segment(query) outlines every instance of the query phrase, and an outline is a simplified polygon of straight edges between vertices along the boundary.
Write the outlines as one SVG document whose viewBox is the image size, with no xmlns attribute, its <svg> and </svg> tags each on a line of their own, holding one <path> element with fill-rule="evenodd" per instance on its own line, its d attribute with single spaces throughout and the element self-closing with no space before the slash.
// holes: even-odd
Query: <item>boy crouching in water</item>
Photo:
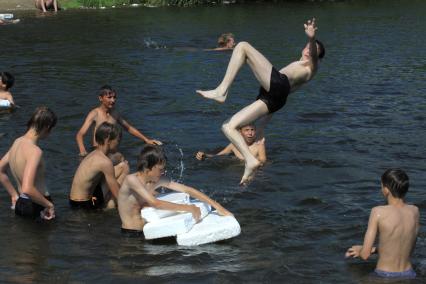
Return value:
<svg viewBox="0 0 426 284">
<path fill-rule="evenodd" d="M 416 274 L 413 269 L 410 260 L 411 253 L 414 249 L 419 229 L 419 209 L 415 206 L 406 204 L 404 199 L 409 187 L 409 179 L 405 172 L 399 169 L 389 169 L 381 176 L 381 184 L 382 192 L 387 201 L 387 205 L 374 207 L 371 212 L 367 232 L 366 232 L 363 245 L 355 245 L 348 249 L 346 253 L 346 257 L 360 257 L 365 260 L 373 253 L 378 252 L 379 257 L 375 272 L 379 277 L 396 278 L 415 278 Z M 377 232 L 379 235 L 379 248 L 373 247 Z"/>
<path fill-rule="evenodd" d="M 126 177 L 120 189 L 118 196 L 118 205 L 119 213 L 122 223 L 122 233 L 133 233 L 140 236 L 145 223 L 141 216 L 141 209 L 146 206 L 150 206 L 158 209 L 190 212 L 196 221 L 199 221 L 201 212 L 197 206 L 191 205 L 177 204 L 160 200 L 155 198 L 156 190 L 161 187 L 164 187 L 175 191 L 187 193 L 192 197 L 207 203 L 217 210 L 220 215 L 224 215 L 233 216 L 230 212 L 204 194 L 195 189 L 173 181 L 163 176 L 166 163 L 166 158 L 162 150 L 157 146 L 147 145 L 142 150 L 138 158 L 137 168 L 137 172 Z"/>
<path fill-rule="evenodd" d="M 110 208 L 115 207 L 115 201 L 118 195 L 119 188 L 125 177 L 129 171 L 129 167 L 127 161 L 123 160 L 115 166 L 108 156 L 111 152 L 115 151 L 119 143 L 121 136 L 121 130 L 118 125 L 114 125 L 108 122 L 104 122 L 96 129 L 95 140 L 98 146 L 82 160 L 74 176 L 71 190 L 69 198 L 70 207 L 77 209 L 97 209 L 105 207 Z"/>
</svg>

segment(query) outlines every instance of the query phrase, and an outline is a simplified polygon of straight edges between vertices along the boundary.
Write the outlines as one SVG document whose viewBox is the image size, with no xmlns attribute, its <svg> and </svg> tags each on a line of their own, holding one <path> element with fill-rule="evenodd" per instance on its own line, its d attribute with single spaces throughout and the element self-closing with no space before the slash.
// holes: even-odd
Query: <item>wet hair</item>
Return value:
<svg viewBox="0 0 426 284">
<path fill-rule="evenodd" d="M 13 75 L 8 72 L 2 72 L 1 71 L 0 76 L 2 83 L 6 85 L 6 90 L 10 89 L 14 84 L 15 79 Z"/>
<path fill-rule="evenodd" d="M 114 94 L 116 93 L 114 89 L 109 85 L 105 85 L 101 87 L 98 91 L 98 96 L 103 96 L 108 95 L 114 93 Z"/>
<path fill-rule="evenodd" d="M 218 39 L 218 47 L 221 48 L 226 47 L 227 44 L 230 39 L 231 38 L 235 38 L 234 35 L 235 34 L 229 33 L 225 33 L 221 35 Z"/>
<path fill-rule="evenodd" d="M 47 107 L 43 106 L 40 107 L 37 107 L 35 111 L 28 122 L 27 123 L 27 132 L 30 128 L 34 128 L 38 136 L 44 129 L 48 129 L 49 132 L 56 124 L 57 122 L 57 117 L 55 113 Z"/>
<path fill-rule="evenodd" d="M 100 145 L 104 145 L 107 139 L 111 140 L 120 139 L 122 135 L 122 132 L 120 127 L 116 124 L 112 124 L 107 122 L 103 122 L 96 130 L 95 135 L 95 139 L 96 143 Z"/>
<path fill-rule="evenodd" d="M 249 126 L 254 128 L 255 130 L 256 128 L 256 127 L 255 123 L 249 123 L 247 124 L 246 124 L 238 128 L 240 130 L 241 130 L 246 127 L 250 127 Z"/>
<path fill-rule="evenodd" d="M 322 42 L 318 40 L 315 40 L 317 45 L 318 45 L 319 52 L 318 53 L 318 58 L 321 59 L 325 56 L 325 48 Z"/>
<path fill-rule="evenodd" d="M 397 168 L 395 169 L 389 169 L 384 172 L 381 178 L 381 182 L 384 187 L 388 188 L 394 198 L 403 198 L 406 194 L 408 192 L 409 184 L 409 180 L 408 175 L 402 170 Z"/>
<path fill-rule="evenodd" d="M 137 166 L 137 170 L 139 171 L 143 171 L 146 169 L 150 170 L 156 165 L 161 164 L 165 164 L 167 160 L 167 159 L 164 152 L 161 147 L 154 145 L 146 145 L 141 151 L 138 157 Z"/>
</svg>

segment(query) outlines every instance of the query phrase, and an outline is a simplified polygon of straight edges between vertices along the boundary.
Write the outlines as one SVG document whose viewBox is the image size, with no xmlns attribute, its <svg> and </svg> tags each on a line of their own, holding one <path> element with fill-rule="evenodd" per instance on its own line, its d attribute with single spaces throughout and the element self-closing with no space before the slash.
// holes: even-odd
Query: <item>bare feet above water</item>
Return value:
<svg viewBox="0 0 426 284">
<path fill-rule="evenodd" d="M 224 103 L 227 97 L 228 92 L 227 91 L 223 92 L 219 90 L 219 88 L 214 89 L 216 90 L 211 90 L 207 91 L 197 90 L 196 93 L 208 99 L 212 99 L 220 103 Z"/>
<path fill-rule="evenodd" d="M 245 166 L 245 170 L 242 178 L 239 184 L 244 186 L 249 184 L 253 179 L 255 175 L 257 168 L 261 166 L 261 163 L 257 160 L 255 159 L 254 161 L 249 163 L 247 162 Z"/>
</svg>

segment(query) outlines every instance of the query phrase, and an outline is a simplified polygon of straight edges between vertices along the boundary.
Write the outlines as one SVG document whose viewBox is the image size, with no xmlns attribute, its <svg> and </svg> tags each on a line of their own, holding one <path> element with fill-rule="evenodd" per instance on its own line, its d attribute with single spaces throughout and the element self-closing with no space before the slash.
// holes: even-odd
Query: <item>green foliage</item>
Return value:
<svg viewBox="0 0 426 284">
<path fill-rule="evenodd" d="M 120 6 L 125 5 L 138 4 L 154 6 L 190 6 L 208 4 L 213 4 L 222 3 L 224 0 L 61 0 L 61 6 L 65 8 L 90 7 L 103 7 Z"/>
</svg>

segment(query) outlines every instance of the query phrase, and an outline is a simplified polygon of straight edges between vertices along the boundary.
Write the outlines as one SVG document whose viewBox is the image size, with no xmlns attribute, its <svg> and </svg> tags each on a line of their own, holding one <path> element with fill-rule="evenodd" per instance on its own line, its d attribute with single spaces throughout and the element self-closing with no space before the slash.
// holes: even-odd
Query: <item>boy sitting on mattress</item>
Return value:
<svg viewBox="0 0 426 284">
<path fill-rule="evenodd" d="M 10 89 L 13 85 L 15 80 L 13 75 L 7 72 L 0 72 L 0 100 L 5 100 L 9 101 L 9 102 L 12 107 L 15 105 L 12 94 L 10 93 Z"/>
<path fill-rule="evenodd" d="M 137 172 L 126 177 L 120 189 L 118 196 L 118 207 L 119 213 L 122 223 L 121 229 L 123 233 L 128 233 L 138 235 L 142 235 L 142 231 L 145 223 L 141 216 L 141 209 L 146 206 L 150 206 L 158 209 L 190 212 L 197 222 L 200 218 L 200 209 L 194 205 L 177 204 L 160 200 L 155 198 L 156 190 L 161 187 L 164 187 L 175 191 L 187 193 L 192 197 L 207 203 L 217 210 L 220 215 L 233 216 L 230 212 L 204 194 L 195 189 L 173 181 L 163 176 L 166 163 L 166 158 L 164 153 L 159 146 L 147 145 L 142 150 L 138 158 L 137 168 Z"/>
</svg>

